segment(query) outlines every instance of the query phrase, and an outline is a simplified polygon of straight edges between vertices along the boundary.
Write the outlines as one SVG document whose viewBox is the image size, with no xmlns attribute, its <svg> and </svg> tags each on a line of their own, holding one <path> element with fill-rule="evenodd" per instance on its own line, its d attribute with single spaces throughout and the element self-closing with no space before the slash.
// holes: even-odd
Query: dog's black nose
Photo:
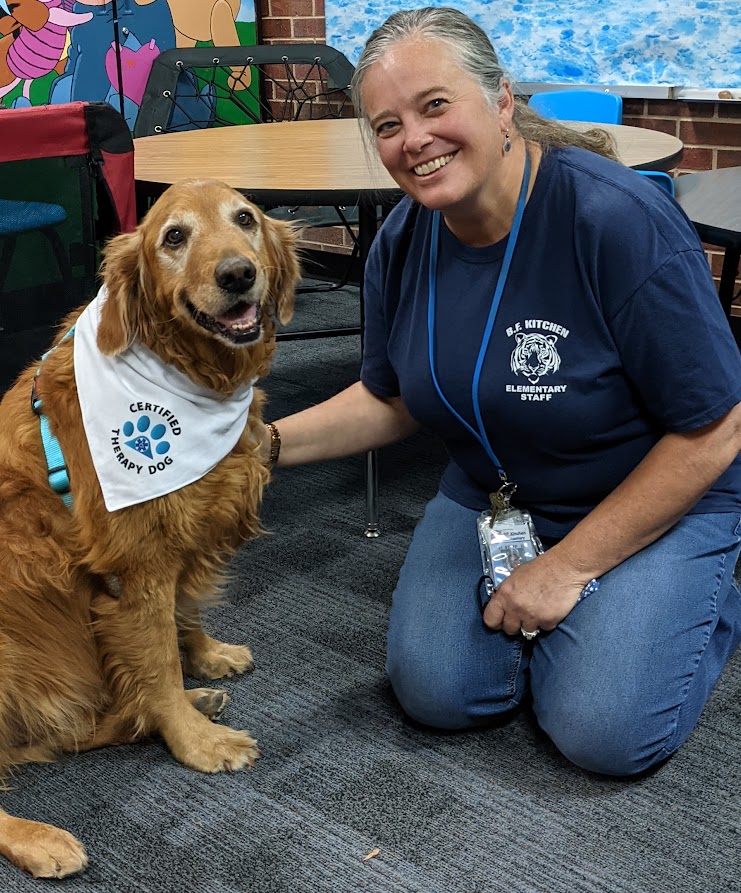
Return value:
<svg viewBox="0 0 741 893">
<path fill-rule="evenodd" d="M 251 261 L 245 258 L 239 257 L 222 260 L 217 266 L 215 272 L 215 280 L 219 287 L 230 293 L 243 293 L 247 291 L 254 285 L 256 274 L 255 266 Z"/>
</svg>

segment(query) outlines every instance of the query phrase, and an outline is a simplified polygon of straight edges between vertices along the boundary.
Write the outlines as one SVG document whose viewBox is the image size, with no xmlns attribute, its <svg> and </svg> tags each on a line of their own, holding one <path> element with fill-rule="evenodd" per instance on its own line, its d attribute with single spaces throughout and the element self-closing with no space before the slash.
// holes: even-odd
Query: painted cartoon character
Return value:
<svg viewBox="0 0 741 893">
<path fill-rule="evenodd" d="M 139 108 L 152 65 L 160 51 L 154 38 L 144 45 L 140 44 L 134 35 L 128 34 L 125 43 L 120 49 L 122 90 L 125 98 Z M 106 73 L 111 84 L 115 88 L 118 83 L 117 61 L 115 43 L 111 43 L 104 60 Z M 107 99 L 111 103 L 111 96 Z"/>
<path fill-rule="evenodd" d="M 92 17 L 92 13 L 76 13 L 72 11 L 73 0 L 18 0 L 8 6 L 8 14 L 0 17 L 0 78 L 0 99 L 13 90 L 19 83 L 23 82 L 23 95 L 28 102 L 31 81 L 54 71 L 61 73 L 65 65 L 64 54 L 69 30 L 76 25 L 88 22 Z"/>
<path fill-rule="evenodd" d="M 210 41 L 216 46 L 238 46 L 239 42 L 235 21 L 240 8 L 241 0 L 204 0 L 200 3 L 194 3 L 190 0 L 167 0 L 170 9 L 176 34 L 177 47 L 194 47 L 198 41 Z"/>
<path fill-rule="evenodd" d="M 175 30 L 177 47 L 194 47 L 199 42 L 211 42 L 216 47 L 226 47 L 237 46 L 241 44 L 235 22 L 241 8 L 241 0 L 204 0 L 198 3 L 191 0 L 168 0 Z M 243 90 L 249 87 L 251 80 L 251 71 L 249 67 L 239 66 L 231 68 L 232 73 L 229 79 L 229 88 L 236 90 Z"/>
<path fill-rule="evenodd" d="M 118 78 L 116 70 L 115 50 L 110 49 L 113 32 L 112 3 L 108 0 L 78 0 L 74 5 L 74 10 L 79 13 L 92 11 L 92 19 L 85 24 L 72 30 L 68 62 L 63 75 L 54 82 L 49 101 L 55 103 L 84 100 L 91 101 L 107 101 L 115 108 L 119 108 Z M 142 92 L 154 59 L 159 52 L 175 47 L 175 33 L 167 0 L 118 0 L 117 7 L 120 37 L 125 117 L 132 129 L 137 114 Z"/>
</svg>

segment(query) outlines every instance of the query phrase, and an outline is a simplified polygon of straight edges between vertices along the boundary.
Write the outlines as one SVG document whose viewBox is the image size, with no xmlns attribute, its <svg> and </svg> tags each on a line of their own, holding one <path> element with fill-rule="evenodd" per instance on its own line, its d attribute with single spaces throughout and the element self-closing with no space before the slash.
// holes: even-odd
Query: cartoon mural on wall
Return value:
<svg viewBox="0 0 741 893">
<path fill-rule="evenodd" d="M 248 45 L 256 42 L 254 0 L 117 0 L 121 77 L 119 82 L 111 0 L 0 0 L 0 105 L 7 107 L 76 101 L 106 101 L 118 109 L 122 104 L 129 127 L 133 127 L 152 64 L 159 53 L 175 47 Z M 248 86 L 243 75 L 241 86 Z"/>
<path fill-rule="evenodd" d="M 75 25 L 87 22 L 91 17 L 90 13 L 79 14 L 73 13 L 71 1 L 65 7 L 62 0 L 18 0 L 12 7 L 12 14 L 9 8 L 2 10 L 5 14 L 0 17 L 0 32 L 3 36 L 0 40 L 0 99 L 21 85 L 21 95 L 28 103 L 32 81 L 54 72 L 59 75 L 64 70 L 68 31 Z"/>
</svg>

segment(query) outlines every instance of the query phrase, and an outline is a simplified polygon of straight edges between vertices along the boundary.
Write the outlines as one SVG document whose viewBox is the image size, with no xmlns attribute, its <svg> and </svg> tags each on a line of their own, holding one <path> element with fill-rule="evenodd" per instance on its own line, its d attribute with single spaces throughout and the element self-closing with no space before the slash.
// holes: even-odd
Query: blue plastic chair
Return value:
<svg viewBox="0 0 741 893">
<path fill-rule="evenodd" d="M 0 264 L 0 293 L 2 293 L 18 236 L 32 232 L 41 232 L 47 239 L 55 256 L 66 291 L 71 288 L 72 274 L 71 267 L 61 239 L 55 227 L 67 219 L 67 213 L 61 205 L 30 201 L 0 199 L 0 240 L 4 242 Z"/>
<path fill-rule="evenodd" d="M 544 117 L 567 121 L 584 121 L 597 123 L 618 124 L 622 122 L 623 98 L 615 94 L 592 90 L 582 90 L 547 91 L 531 95 L 528 105 Z"/>
<path fill-rule="evenodd" d="M 674 179 L 667 173 L 658 171 L 638 170 L 637 173 L 643 176 L 650 178 L 653 183 L 667 192 L 673 197 L 675 192 Z"/>
</svg>

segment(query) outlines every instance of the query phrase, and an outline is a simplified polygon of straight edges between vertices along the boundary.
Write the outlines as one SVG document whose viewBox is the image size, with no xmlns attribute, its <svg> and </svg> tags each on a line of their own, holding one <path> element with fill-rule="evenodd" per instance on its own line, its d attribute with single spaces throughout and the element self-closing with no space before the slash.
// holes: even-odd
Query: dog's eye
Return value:
<svg viewBox="0 0 741 893">
<path fill-rule="evenodd" d="M 185 241 L 185 234 L 179 228 L 171 228 L 166 232 L 164 240 L 166 245 L 170 247 L 177 247 Z"/>
<path fill-rule="evenodd" d="M 240 225 L 246 227 L 251 227 L 254 223 L 254 216 L 248 210 L 242 210 L 237 215 L 237 220 Z"/>
</svg>

